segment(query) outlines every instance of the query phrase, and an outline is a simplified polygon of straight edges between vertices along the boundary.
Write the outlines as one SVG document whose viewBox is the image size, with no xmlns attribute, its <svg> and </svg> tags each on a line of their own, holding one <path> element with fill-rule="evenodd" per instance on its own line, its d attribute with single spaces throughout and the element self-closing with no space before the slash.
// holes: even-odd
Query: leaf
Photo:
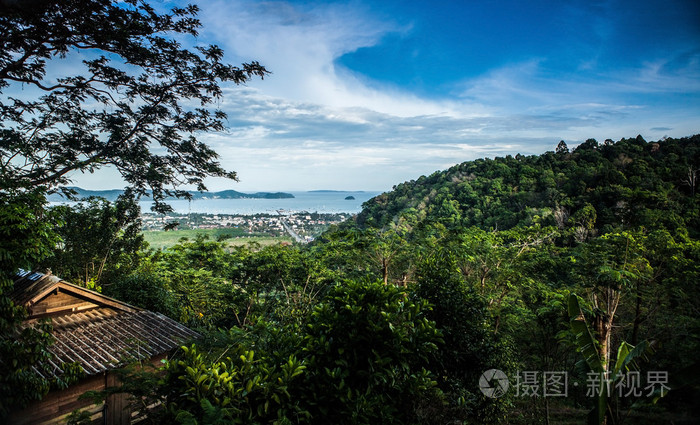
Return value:
<svg viewBox="0 0 700 425">
<path fill-rule="evenodd" d="M 591 371 L 599 373 L 603 373 L 605 370 L 598 352 L 596 342 L 586 322 L 582 311 L 580 307 L 578 296 L 572 293 L 569 297 L 568 302 L 568 312 L 570 319 L 570 326 L 575 336 L 575 342 L 577 350 L 582 354 L 586 363 Z"/>
<path fill-rule="evenodd" d="M 617 375 L 629 370 L 629 364 L 634 363 L 635 359 L 646 356 L 650 349 L 650 344 L 645 340 L 638 344 L 636 347 L 631 345 L 624 341 L 620 345 L 617 355 L 616 363 L 613 372 L 613 377 L 617 377 Z"/>
</svg>

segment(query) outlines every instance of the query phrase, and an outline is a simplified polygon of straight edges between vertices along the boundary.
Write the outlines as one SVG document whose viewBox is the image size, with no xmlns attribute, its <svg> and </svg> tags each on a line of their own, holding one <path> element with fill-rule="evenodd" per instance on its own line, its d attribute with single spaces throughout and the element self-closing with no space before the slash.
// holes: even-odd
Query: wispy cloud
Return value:
<svg viewBox="0 0 700 425">
<path fill-rule="evenodd" d="M 696 93 L 700 92 L 700 49 L 688 50 L 669 57 L 658 58 L 655 60 L 646 62 L 644 67 L 639 70 L 637 75 L 633 77 L 628 88 L 632 90 L 643 92 L 655 92 Z"/>
<path fill-rule="evenodd" d="M 375 84 L 368 85 L 366 78 L 336 64 L 337 59 L 360 48 L 376 46 L 387 35 L 410 31 L 410 27 L 377 18 L 359 4 L 315 3 L 308 5 L 291 4 L 283 2 L 260 2 L 242 0 L 231 2 L 207 3 L 202 15 L 209 37 L 218 39 L 227 52 L 235 53 L 237 60 L 258 60 L 273 72 L 263 83 L 253 83 L 250 87 L 259 87 L 270 96 L 340 108 L 359 107 L 399 116 L 434 115 L 482 115 L 486 113 L 480 105 L 447 100 L 439 101 L 422 99 L 408 91 Z"/>
</svg>

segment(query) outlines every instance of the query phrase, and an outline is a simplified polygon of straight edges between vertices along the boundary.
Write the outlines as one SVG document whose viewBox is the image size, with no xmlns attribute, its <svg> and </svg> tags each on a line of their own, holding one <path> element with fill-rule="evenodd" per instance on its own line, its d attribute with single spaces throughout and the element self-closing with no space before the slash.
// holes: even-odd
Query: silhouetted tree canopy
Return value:
<svg viewBox="0 0 700 425">
<path fill-rule="evenodd" d="M 238 67 L 222 62 L 223 51 L 215 45 L 184 48 L 179 41 L 184 36 L 196 36 L 200 23 L 196 18 L 198 7 L 191 5 L 162 13 L 144 2 L 130 0 L 118 2 L 109 0 L 25 1 L 1 0 L 0 23 L 0 119 L 0 188 L 26 190 L 40 187 L 51 191 L 68 182 L 71 171 L 92 172 L 109 164 L 119 171 L 134 194 L 142 194 L 151 189 L 158 209 L 168 208 L 161 201 L 167 195 L 188 196 L 176 188 L 181 184 L 195 185 L 198 190 L 205 190 L 203 180 L 207 175 L 236 179 L 236 174 L 222 168 L 214 151 L 197 138 L 203 132 L 223 129 L 224 112 L 208 108 L 223 94 L 219 83 L 229 81 L 240 84 L 255 76 L 263 77 L 268 71 L 256 61 Z"/>
</svg>

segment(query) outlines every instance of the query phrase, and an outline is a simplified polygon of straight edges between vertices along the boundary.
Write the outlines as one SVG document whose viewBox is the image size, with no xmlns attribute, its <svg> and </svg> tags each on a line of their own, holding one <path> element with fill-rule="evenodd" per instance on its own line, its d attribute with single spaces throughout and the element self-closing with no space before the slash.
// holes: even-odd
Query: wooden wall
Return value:
<svg viewBox="0 0 700 425">
<path fill-rule="evenodd" d="M 66 417 L 79 408 L 91 413 L 92 424 L 119 425 L 129 425 L 132 420 L 131 412 L 128 408 L 128 394 L 115 394 L 108 397 L 105 403 L 95 406 L 91 400 L 78 400 L 78 397 L 87 391 L 99 391 L 119 385 L 117 378 L 113 373 L 106 372 L 99 375 L 87 377 L 77 383 L 62 391 L 52 391 L 40 401 L 30 404 L 27 408 L 10 414 L 5 423 L 13 425 L 46 425 L 65 424 Z M 161 360 L 168 357 L 166 353 L 151 358 L 151 364 L 155 367 L 161 366 Z"/>
<path fill-rule="evenodd" d="M 30 318 L 36 318 L 43 317 L 47 315 L 66 314 L 73 312 L 99 307 L 95 302 L 56 290 L 56 293 L 45 298 L 30 307 Z"/>
<path fill-rule="evenodd" d="M 94 390 L 98 391 L 105 389 L 105 374 L 86 378 L 62 391 L 52 391 L 40 401 L 32 403 L 26 408 L 20 411 L 14 412 L 7 418 L 8 424 L 19 425 L 27 425 L 31 424 L 42 425 L 65 424 L 66 417 L 76 409 L 86 408 L 93 413 L 94 423 L 102 423 L 104 405 L 94 406 L 90 400 L 78 400 L 78 397 L 87 391 Z"/>
<path fill-rule="evenodd" d="M 128 405 L 128 394 L 112 394 L 106 399 L 105 414 L 105 424 L 110 425 L 130 425 L 131 421 L 131 412 Z M 114 374 L 110 374 L 108 373 L 106 377 L 106 386 L 111 387 L 118 386 L 119 384 L 118 380 Z"/>
</svg>

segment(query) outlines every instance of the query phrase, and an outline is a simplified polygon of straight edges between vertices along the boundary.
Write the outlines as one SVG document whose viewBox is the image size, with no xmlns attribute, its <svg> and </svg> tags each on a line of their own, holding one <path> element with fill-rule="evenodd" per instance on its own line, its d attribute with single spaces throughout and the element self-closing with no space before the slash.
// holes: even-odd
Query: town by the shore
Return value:
<svg viewBox="0 0 700 425">
<path fill-rule="evenodd" d="M 180 237 L 192 237 L 198 234 L 203 234 L 213 238 L 240 239 L 244 242 L 248 240 L 263 240 L 268 243 L 279 239 L 280 242 L 290 240 L 301 243 L 308 243 L 330 226 L 341 222 L 351 217 L 350 213 L 290 213 L 281 211 L 276 214 L 257 214 L 249 215 L 227 214 L 211 214 L 195 213 L 187 214 L 171 213 L 165 214 L 143 213 L 141 217 L 146 238 L 154 248 L 166 248 Z M 168 233 L 167 231 L 173 232 L 179 237 L 168 237 L 158 233 Z"/>
</svg>

